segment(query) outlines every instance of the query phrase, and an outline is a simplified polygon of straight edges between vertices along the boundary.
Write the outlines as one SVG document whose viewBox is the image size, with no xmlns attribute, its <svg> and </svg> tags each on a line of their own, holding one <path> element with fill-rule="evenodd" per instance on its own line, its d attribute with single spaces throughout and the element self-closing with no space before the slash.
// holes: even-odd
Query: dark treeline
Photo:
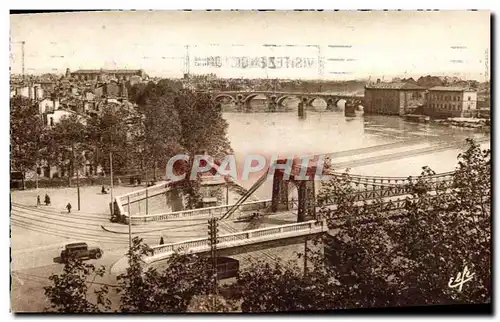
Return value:
<svg viewBox="0 0 500 322">
<path fill-rule="evenodd" d="M 214 156 L 224 156 L 232 151 L 226 135 L 228 124 L 223 118 L 221 108 L 213 104 L 207 95 L 177 87 L 172 81 L 164 80 L 156 84 L 152 82 L 133 87 L 130 94 L 131 98 L 136 104 L 103 104 L 100 113 L 91 115 L 71 113 L 52 126 L 46 126 L 35 102 L 21 97 L 16 97 L 10 100 L 11 130 L 11 171 L 33 172 L 37 167 L 58 166 L 58 176 L 70 178 L 85 165 L 87 170 L 79 175 L 94 175 L 99 165 L 105 173 L 110 173 L 109 154 L 113 153 L 113 169 L 116 174 L 139 174 L 149 171 L 153 177 L 160 177 L 168 160 L 173 155 L 182 153 L 192 155 L 202 150 Z"/>
</svg>

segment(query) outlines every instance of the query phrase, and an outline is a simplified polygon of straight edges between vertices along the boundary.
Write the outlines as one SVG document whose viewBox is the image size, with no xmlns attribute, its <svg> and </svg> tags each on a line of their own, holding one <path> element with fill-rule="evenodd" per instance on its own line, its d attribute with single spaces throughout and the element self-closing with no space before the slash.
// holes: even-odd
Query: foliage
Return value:
<svg viewBox="0 0 500 322">
<path fill-rule="evenodd" d="M 186 311 L 189 312 L 225 312 L 234 312 L 238 310 L 236 303 L 232 302 L 222 296 L 216 296 L 212 294 L 207 295 L 198 295 L 193 297 Z"/>
<path fill-rule="evenodd" d="M 129 253 L 129 266 L 126 272 L 117 277 L 119 284 L 118 291 L 121 295 L 121 312 L 185 312 L 194 296 L 204 294 L 210 294 L 212 286 L 208 259 L 194 256 L 175 254 L 169 258 L 164 270 L 160 271 L 151 267 L 145 270 L 142 261 L 142 256 L 150 253 L 151 249 L 136 237 Z"/>
<path fill-rule="evenodd" d="M 42 118 L 38 113 L 38 106 L 32 100 L 21 97 L 15 97 L 10 100 L 10 114 L 11 158 L 13 170 L 16 169 L 24 172 L 30 169 L 34 169 L 37 164 L 41 161 L 44 148 L 44 142 L 46 138 L 46 134 Z"/>
<path fill-rule="evenodd" d="M 311 270 L 307 274 L 303 274 L 302 270 L 295 264 L 291 262 L 285 264 L 277 262 L 272 265 L 257 261 L 241 272 L 237 278 L 236 286 L 238 290 L 237 294 L 237 298 L 241 300 L 241 308 L 243 312 L 270 312 L 291 311 L 314 310 L 324 310 L 331 309 L 335 304 L 335 296 L 333 292 L 333 282 L 321 267 Z"/>
<path fill-rule="evenodd" d="M 434 183 L 430 177 L 436 173 L 426 167 L 419 178 L 408 183 L 411 193 L 407 198 L 404 209 L 387 210 L 383 204 L 376 202 L 374 206 L 356 204 L 352 197 L 354 188 L 347 173 L 341 178 L 336 178 L 325 184 L 318 198 L 323 205 L 320 214 L 328 223 L 331 230 L 326 242 L 330 261 L 326 268 L 339 282 L 337 289 L 340 307 L 357 307 L 465 303 L 488 303 L 491 296 L 491 278 L 490 265 L 491 261 L 490 218 L 490 152 L 481 150 L 472 140 L 468 140 L 469 148 L 459 156 L 459 165 L 451 183 Z M 475 276 L 473 280 L 464 286 L 468 290 L 460 292 L 448 286 L 449 279 L 463 270 L 466 265 Z M 330 207 L 332 203 L 336 204 L 335 208 Z M 317 254 L 316 261 L 321 259 Z"/>
<path fill-rule="evenodd" d="M 174 99 L 173 92 L 168 92 L 170 93 L 160 97 L 155 97 L 147 101 L 147 104 L 141 108 L 144 118 L 142 136 L 136 137 L 138 144 L 142 148 L 143 162 L 147 169 L 151 167 L 164 169 L 169 158 L 178 153 L 183 151 L 182 147 L 179 142 L 181 141 L 181 127 L 177 111 L 174 106 Z"/>
<path fill-rule="evenodd" d="M 202 152 L 204 152 L 213 157 L 222 157 L 232 152 L 227 137 L 227 130 L 228 126 L 227 122 L 223 119 L 221 106 L 214 104 L 207 94 L 193 92 L 185 90 L 177 98 L 175 106 L 177 107 L 182 127 L 182 144 L 186 151 L 191 155 Z"/>
<path fill-rule="evenodd" d="M 120 108 L 116 109 L 111 106 L 104 105 L 100 114 L 89 119 L 86 129 L 88 134 L 88 143 L 93 152 L 92 154 L 95 164 L 99 164 L 109 171 L 110 167 L 109 160 L 110 162 L 109 153 L 113 152 L 113 169 L 117 172 L 124 172 L 131 164 L 129 137 L 132 127 L 136 126 L 139 122 L 129 110 Z"/>
<path fill-rule="evenodd" d="M 48 278 L 54 283 L 50 286 L 44 287 L 45 293 L 51 304 L 50 308 L 47 308 L 48 311 L 54 311 L 64 313 L 96 313 L 110 310 L 111 301 L 107 298 L 108 287 L 105 285 L 93 291 L 96 297 L 96 303 L 91 302 L 88 298 L 89 290 L 89 286 L 87 280 L 91 278 L 90 286 L 94 282 L 97 277 L 102 277 L 106 271 L 104 267 L 96 269 L 94 265 L 81 263 L 83 262 L 70 256 L 65 263 L 63 272 L 59 275 L 53 275 Z"/>
<path fill-rule="evenodd" d="M 469 148 L 458 156 L 459 163 L 451 185 L 441 184 L 434 195 L 428 191 L 424 193 L 414 188 L 413 196 L 419 198 L 406 204 L 407 221 L 394 234 L 400 244 L 395 250 L 400 254 L 405 254 L 409 261 L 409 267 L 402 276 L 408 287 L 404 296 L 407 300 L 425 304 L 464 303 L 486 303 L 491 301 L 491 221 L 490 215 L 491 197 L 490 150 L 481 150 L 473 140 L 467 140 Z M 462 272 L 465 266 L 475 275 L 472 281 L 464 285 L 464 290 L 460 292 L 448 286 L 449 279 Z M 432 170 L 425 168 L 421 180 L 433 174 Z"/>
<path fill-rule="evenodd" d="M 50 163 L 54 163 L 66 170 L 70 177 L 72 177 L 77 166 L 83 164 L 85 159 L 83 154 L 87 147 L 87 141 L 86 128 L 80 116 L 72 114 L 69 116 L 64 116 L 61 120 L 48 130 L 48 141 L 46 145 L 46 152 L 45 157 Z"/>
</svg>

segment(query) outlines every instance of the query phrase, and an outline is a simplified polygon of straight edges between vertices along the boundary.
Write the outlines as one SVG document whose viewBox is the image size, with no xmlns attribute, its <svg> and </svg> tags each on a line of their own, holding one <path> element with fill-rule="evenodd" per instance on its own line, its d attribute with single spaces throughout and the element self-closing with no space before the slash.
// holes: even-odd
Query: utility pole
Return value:
<svg viewBox="0 0 500 322">
<path fill-rule="evenodd" d="M 488 49 L 486 49 L 485 52 L 485 60 L 484 58 L 485 64 L 485 82 L 488 82 L 489 80 L 489 56 Z"/>
<path fill-rule="evenodd" d="M 213 218 L 209 219 L 208 224 L 209 242 L 211 250 L 212 267 L 214 282 L 213 286 L 214 288 L 213 293 L 214 291 L 213 302 L 213 308 L 215 311 L 218 293 L 217 262 L 217 246 L 218 240 L 217 236 L 218 232 L 218 225 L 217 218 Z"/>
<path fill-rule="evenodd" d="M 230 204 L 229 203 L 229 176 L 225 176 L 224 178 L 226 183 L 226 205 Z"/>
<path fill-rule="evenodd" d="M 77 162 L 77 199 L 78 211 L 80 211 L 80 194 L 79 175 L 79 162 Z M 75 156 L 74 145 L 72 145 L 72 152 L 73 156 L 72 161 L 72 172 L 70 175 L 71 178 L 74 174 L 75 164 Z"/>
<path fill-rule="evenodd" d="M 23 82 L 25 79 L 25 41 L 21 41 L 17 42 L 12 42 L 10 43 L 21 44 L 21 48 L 22 64 L 22 74 Z"/>
<path fill-rule="evenodd" d="M 132 243 L 131 226 L 131 220 L 130 203 L 130 196 L 127 196 L 128 219 L 129 237 L 129 250 L 131 250 Z"/>
<path fill-rule="evenodd" d="M 148 188 L 149 184 L 148 179 L 148 170 L 146 165 L 146 172 L 145 176 L 146 186 L 146 215 L 148 215 Z"/>
<path fill-rule="evenodd" d="M 77 195 L 78 203 L 77 201 L 78 207 L 78 211 L 80 211 L 80 193 L 79 176 L 79 167 L 77 170 Z"/>
<path fill-rule="evenodd" d="M 307 274 L 307 260 L 308 249 L 307 245 L 308 239 L 306 235 L 304 242 L 304 276 L 308 275 Z"/>
<path fill-rule="evenodd" d="M 21 41 L 22 58 L 22 75 L 24 81 L 25 75 L 25 41 Z"/>
<path fill-rule="evenodd" d="M 114 209 L 113 190 L 113 166 L 112 157 L 112 153 L 111 150 L 109 154 L 110 164 L 110 188 L 111 206 L 111 216 L 113 219 L 114 213 Z"/>
<path fill-rule="evenodd" d="M 38 170 L 38 164 L 36 165 L 35 174 L 36 188 L 37 192 L 39 189 L 39 179 L 38 175 L 39 177 Z"/>
<path fill-rule="evenodd" d="M 189 79 L 190 69 L 190 58 L 189 49 L 189 45 L 186 45 L 185 48 L 184 65 L 184 73 Z"/>
</svg>

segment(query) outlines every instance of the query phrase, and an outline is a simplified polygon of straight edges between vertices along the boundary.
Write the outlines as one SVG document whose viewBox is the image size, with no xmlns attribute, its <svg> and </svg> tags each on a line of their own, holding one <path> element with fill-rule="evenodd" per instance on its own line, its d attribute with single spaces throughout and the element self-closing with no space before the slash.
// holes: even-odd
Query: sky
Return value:
<svg viewBox="0 0 500 322">
<path fill-rule="evenodd" d="M 240 11 L 208 12 L 204 11 L 140 11 L 136 12 L 92 12 L 10 15 L 11 54 L 10 54 L 11 73 L 22 73 L 21 41 L 25 41 L 25 73 L 38 74 L 49 72 L 64 73 L 67 67 L 72 70 L 85 69 L 142 68 L 151 76 L 168 77 L 181 77 L 186 70 L 192 73 L 215 73 L 220 77 L 331 79 L 338 80 L 367 78 L 418 77 L 426 74 L 452 76 L 484 81 L 487 67 L 484 61 L 490 50 L 490 11 L 344 11 L 305 12 L 283 11 L 270 12 Z M 185 67 L 185 56 L 189 56 L 189 69 Z"/>
</svg>

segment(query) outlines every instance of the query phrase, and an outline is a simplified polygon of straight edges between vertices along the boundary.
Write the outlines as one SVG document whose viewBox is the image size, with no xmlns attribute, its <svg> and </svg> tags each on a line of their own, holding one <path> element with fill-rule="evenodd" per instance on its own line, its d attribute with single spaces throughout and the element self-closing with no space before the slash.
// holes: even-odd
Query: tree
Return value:
<svg viewBox="0 0 500 322">
<path fill-rule="evenodd" d="M 88 140 L 89 149 L 94 150 L 94 169 L 97 164 L 101 165 L 106 169 L 110 169 L 109 158 L 109 153 L 113 152 L 113 169 L 117 172 L 124 172 L 135 165 L 133 158 L 131 136 L 131 128 L 141 124 L 134 119 L 134 114 L 125 108 L 109 105 L 101 106 L 102 110 L 100 114 L 89 119 L 87 126 Z"/>
<path fill-rule="evenodd" d="M 182 145 L 189 154 L 193 155 L 197 153 L 204 152 L 215 158 L 223 157 L 232 152 L 227 136 L 227 132 L 228 124 L 222 116 L 222 109 L 220 105 L 213 102 L 207 94 L 193 92 L 185 90 L 180 93 L 175 105 L 177 107 L 182 127 Z"/>
<path fill-rule="evenodd" d="M 105 267 L 101 267 L 100 269 L 96 269 L 94 265 L 88 264 L 83 264 L 81 260 L 75 258 L 70 256 L 65 263 L 63 272 L 59 275 L 53 275 L 48 278 L 54 283 L 53 285 L 44 287 L 45 294 L 52 305 L 46 310 L 64 313 L 95 313 L 109 311 L 111 303 L 107 296 L 108 292 L 108 288 L 105 284 L 93 292 L 96 297 L 96 304 L 88 299 L 89 293 L 89 284 L 88 279 L 91 279 L 90 286 L 94 282 L 97 277 L 102 277 L 105 272 Z"/>
<path fill-rule="evenodd" d="M 11 137 L 11 170 L 17 169 L 23 173 L 23 181 L 25 176 L 26 171 L 34 169 L 41 161 L 44 148 L 44 142 L 46 138 L 46 131 L 45 131 L 42 117 L 38 113 L 38 106 L 32 100 L 21 97 L 13 97 L 10 102 L 10 125 L 11 129 L 10 133 Z"/>
<path fill-rule="evenodd" d="M 451 184 L 441 186 L 434 195 L 429 190 L 413 189 L 413 195 L 419 199 L 407 203 L 406 210 L 408 219 L 394 234 L 399 242 L 398 252 L 406 255 L 411 264 L 403 273 L 402 277 L 408 286 L 404 295 L 408 301 L 416 301 L 427 304 L 468 303 L 487 303 L 491 301 L 491 215 L 490 211 L 491 201 L 491 163 L 489 150 L 481 150 L 477 143 L 467 139 L 468 149 L 458 157 L 459 163 Z M 467 290 L 461 292 L 449 287 L 449 279 L 462 272 L 465 266 L 475 275 Z M 434 172 L 425 167 L 421 179 L 429 186 L 429 181 L 423 180 Z"/>
<path fill-rule="evenodd" d="M 143 140 L 143 162 L 147 169 L 152 167 L 154 171 L 154 177 L 156 177 L 156 168 L 164 169 L 169 158 L 183 151 L 181 144 L 181 125 L 179 119 L 178 113 L 174 106 L 174 92 L 169 92 L 160 97 L 154 97 L 148 100 L 145 106 L 141 108 L 144 118 L 144 136 L 138 140 Z"/>
<path fill-rule="evenodd" d="M 272 265 L 264 262 L 255 262 L 239 274 L 235 287 L 237 288 L 237 297 L 241 302 L 241 308 L 243 312 L 273 312 L 315 310 L 327 310 L 332 308 L 335 304 L 336 299 L 333 290 L 333 282 L 321 267 L 308 271 L 308 274 L 304 275 L 301 269 L 294 263 L 285 263 L 277 262 Z"/>
<path fill-rule="evenodd" d="M 190 174 L 195 154 L 205 153 L 214 158 L 221 158 L 232 152 L 227 136 L 227 129 L 228 125 L 222 116 L 222 110 L 220 105 L 215 105 L 207 94 L 200 94 L 185 90 L 180 92 L 176 100 L 175 106 L 177 107 L 182 129 L 182 137 L 181 142 L 184 149 L 190 157 L 190 166 L 187 173 Z M 187 208 L 198 208 L 201 204 L 201 196 L 199 192 L 200 186 L 200 177 L 195 180 L 187 180 L 180 186 L 184 194 L 188 197 Z"/>
<path fill-rule="evenodd" d="M 467 140 L 469 148 L 459 156 L 459 164 L 451 182 L 435 183 L 430 177 L 436 173 L 424 166 L 422 175 L 408 184 L 411 194 L 407 197 L 404 209 L 398 209 L 375 202 L 372 206 L 355 204 L 353 198 L 354 187 L 348 174 L 324 184 L 318 200 L 323 203 L 320 215 L 328 221 L 329 227 L 335 231 L 324 241 L 329 249 L 329 262 L 326 268 L 339 282 L 337 289 L 340 307 L 357 307 L 465 303 L 488 303 L 491 299 L 491 283 L 490 194 L 490 150 L 482 151 L 473 141 Z M 467 266 L 475 276 L 468 292 L 459 292 L 448 285 L 450 278 L 456 276 Z M 330 206 L 336 204 L 335 210 Z M 318 254 L 317 261 L 321 260 Z"/>
<path fill-rule="evenodd" d="M 143 116 L 143 125 L 142 129 L 135 139 L 136 145 L 140 149 L 138 153 L 144 156 L 143 165 L 147 168 L 153 167 L 155 171 L 157 167 L 164 168 L 169 158 L 176 154 L 182 153 L 191 156 L 184 173 L 190 173 L 195 155 L 205 152 L 213 157 L 222 157 L 232 152 L 227 136 L 227 122 L 223 119 L 221 106 L 213 103 L 208 95 L 181 89 L 179 85 L 166 80 L 157 84 L 149 83 L 141 92 L 137 99 L 139 106 L 138 110 Z M 186 207 L 195 208 L 201 206 L 200 179 L 195 180 L 186 180 L 178 186 L 186 198 Z"/>
<path fill-rule="evenodd" d="M 384 206 L 378 202 L 374 205 L 360 204 L 355 202 L 355 194 L 356 188 L 347 170 L 341 177 L 334 177 L 330 181 L 324 182 L 318 196 L 319 212 L 319 217 L 326 219 L 330 232 L 319 241 L 324 243 L 328 256 L 325 268 L 329 276 L 334 277 L 337 282 L 335 289 L 337 296 L 336 308 L 381 307 L 393 305 L 397 294 L 397 280 L 389 278 L 397 267 L 397 258 L 393 257 L 391 245 L 387 230 L 392 229 L 393 223 L 387 219 L 381 223 L 377 219 L 384 214 Z M 309 254 L 315 263 L 320 263 L 323 259 L 324 255 L 320 253 Z M 336 205 L 333 211 L 331 206 Z"/>
<path fill-rule="evenodd" d="M 46 146 L 47 150 L 46 157 L 50 162 L 54 162 L 60 166 L 68 175 L 69 181 L 75 172 L 75 166 L 78 170 L 84 162 L 84 152 L 88 149 L 87 141 L 87 137 L 85 121 L 80 115 L 72 114 L 69 116 L 65 116 L 49 130 L 48 141 Z"/>
<path fill-rule="evenodd" d="M 238 311 L 237 305 L 233 302 L 221 296 L 216 296 L 211 294 L 209 295 L 198 295 L 193 297 L 187 308 L 186 312 L 233 312 Z M 215 307 L 213 306 L 215 302 Z"/>
<path fill-rule="evenodd" d="M 151 267 L 144 269 L 141 257 L 151 253 L 151 248 L 141 242 L 143 241 L 136 237 L 129 252 L 129 266 L 124 274 L 118 276 L 119 287 L 118 291 L 121 295 L 121 311 L 126 312 L 185 312 L 194 296 L 211 294 L 212 282 L 210 263 L 208 259 L 190 255 L 173 254 L 165 264 L 165 268 L 160 271 Z"/>
</svg>

